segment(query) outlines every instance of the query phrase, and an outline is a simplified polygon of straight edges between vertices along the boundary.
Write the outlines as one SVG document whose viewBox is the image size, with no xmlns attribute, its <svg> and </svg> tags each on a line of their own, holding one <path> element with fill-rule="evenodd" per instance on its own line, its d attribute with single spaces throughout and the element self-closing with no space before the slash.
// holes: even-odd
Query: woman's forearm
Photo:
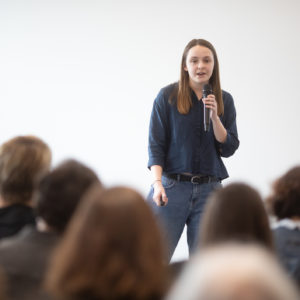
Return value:
<svg viewBox="0 0 300 300">
<path fill-rule="evenodd" d="M 219 117 L 215 118 L 217 119 L 212 119 L 213 128 L 215 137 L 218 142 L 223 143 L 226 141 L 227 133 L 227 131 L 223 125 Z"/>
<path fill-rule="evenodd" d="M 159 165 L 155 165 L 151 166 L 151 171 L 153 178 L 154 182 L 157 181 L 161 181 L 162 175 L 162 167 Z"/>
</svg>

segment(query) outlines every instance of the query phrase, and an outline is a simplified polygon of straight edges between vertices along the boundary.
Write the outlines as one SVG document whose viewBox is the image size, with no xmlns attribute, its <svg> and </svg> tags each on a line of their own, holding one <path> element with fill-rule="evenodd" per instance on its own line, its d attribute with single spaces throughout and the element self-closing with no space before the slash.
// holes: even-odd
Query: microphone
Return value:
<svg viewBox="0 0 300 300">
<path fill-rule="evenodd" d="M 204 107 L 204 131 L 207 132 L 210 130 L 210 118 L 211 110 L 210 108 L 206 108 L 205 104 Z M 205 84 L 203 87 L 202 93 L 202 97 L 206 99 L 209 94 L 212 94 L 212 89 L 210 85 L 209 84 Z"/>
</svg>

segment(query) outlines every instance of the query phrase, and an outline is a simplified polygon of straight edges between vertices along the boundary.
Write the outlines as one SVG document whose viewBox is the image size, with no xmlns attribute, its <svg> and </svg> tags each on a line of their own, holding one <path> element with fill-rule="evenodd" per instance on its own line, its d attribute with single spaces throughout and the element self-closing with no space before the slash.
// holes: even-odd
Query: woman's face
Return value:
<svg viewBox="0 0 300 300">
<path fill-rule="evenodd" d="M 193 87 L 202 87 L 203 85 L 208 83 L 211 76 L 213 72 L 214 66 L 214 59 L 212 51 L 208 48 L 200 45 L 196 45 L 189 50 L 187 56 L 186 61 L 186 65 L 183 69 L 188 72 L 189 76 L 190 86 Z"/>
</svg>

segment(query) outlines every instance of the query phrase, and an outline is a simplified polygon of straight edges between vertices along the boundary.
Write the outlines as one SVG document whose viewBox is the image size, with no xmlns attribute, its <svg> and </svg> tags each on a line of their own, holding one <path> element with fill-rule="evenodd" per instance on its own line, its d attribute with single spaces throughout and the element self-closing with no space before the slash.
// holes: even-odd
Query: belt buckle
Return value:
<svg viewBox="0 0 300 300">
<path fill-rule="evenodd" d="M 201 181 L 196 182 L 198 181 L 193 181 L 198 179 L 199 181 L 201 177 L 199 176 L 193 176 L 191 179 L 191 183 L 195 184 L 199 184 L 200 182 Z"/>
</svg>

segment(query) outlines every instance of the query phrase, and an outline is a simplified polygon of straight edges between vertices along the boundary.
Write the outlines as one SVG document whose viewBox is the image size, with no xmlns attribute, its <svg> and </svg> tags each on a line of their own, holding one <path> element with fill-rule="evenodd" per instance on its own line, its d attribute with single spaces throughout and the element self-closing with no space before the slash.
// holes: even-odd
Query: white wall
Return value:
<svg viewBox="0 0 300 300">
<path fill-rule="evenodd" d="M 237 110 L 237 119 L 241 145 L 234 157 L 224 160 L 231 177 L 223 183 L 227 184 L 234 180 L 244 180 L 255 186 L 264 196 L 269 190 L 270 182 L 294 164 L 300 163 L 299 153 L 300 105 L 299 87 L 300 53 L 300 0 L 255 0 L 251 1 L 233 0 L 138 1 L 46 0 L 0 0 L 0 90 L 1 112 L 0 143 L 16 135 L 25 134 L 34 134 L 43 138 L 52 147 L 55 164 L 65 158 L 71 157 L 79 159 L 94 168 L 106 185 L 125 184 L 134 187 L 146 195 L 152 180 L 147 169 L 147 139 L 149 119 L 153 101 L 160 88 L 178 79 L 181 55 L 186 44 L 193 38 L 205 38 L 213 43 L 219 55 L 222 87 L 233 94 Z M 186 258 L 187 252 L 185 241 L 181 241 L 173 259 Z"/>
</svg>

